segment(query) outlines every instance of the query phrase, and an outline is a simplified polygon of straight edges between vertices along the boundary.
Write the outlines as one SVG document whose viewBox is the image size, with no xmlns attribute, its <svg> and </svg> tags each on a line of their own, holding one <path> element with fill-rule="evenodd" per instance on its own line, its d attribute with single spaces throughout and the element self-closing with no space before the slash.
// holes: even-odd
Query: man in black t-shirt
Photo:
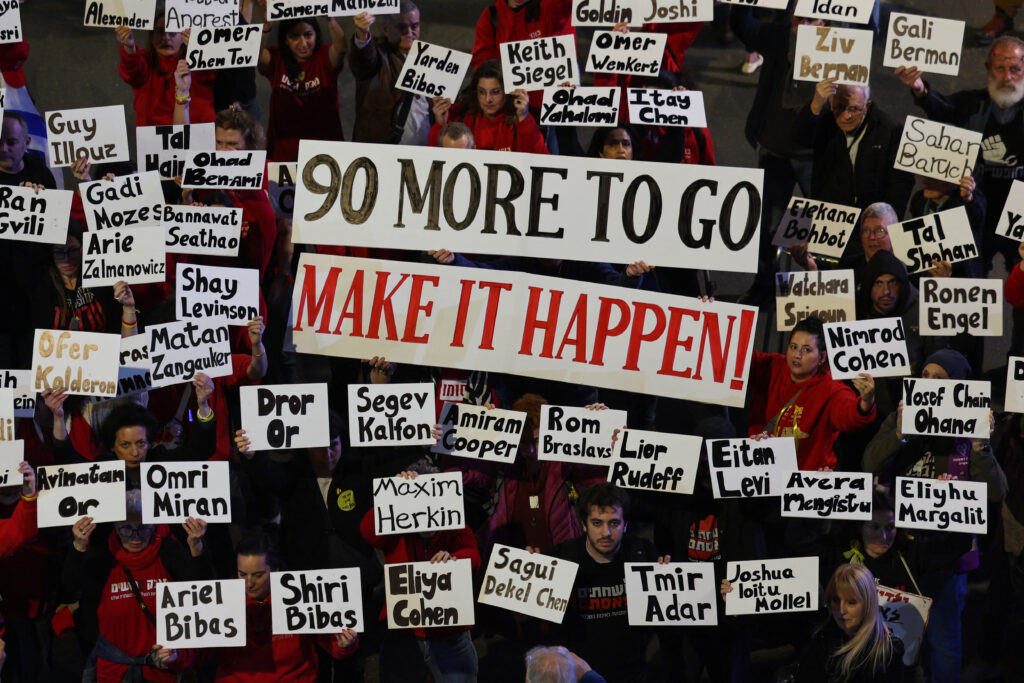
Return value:
<svg viewBox="0 0 1024 683">
<path fill-rule="evenodd" d="M 24 117 L 16 112 L 4 112 L 2 128 L 0 135 L 0 185 L 18 185 L 27 182 L 49 189 L 56 189 L 56 184 L 53 176 L 42 157 L 26 150 L 31 139 L 28 133 L 28 125 Z"/>
</svg>

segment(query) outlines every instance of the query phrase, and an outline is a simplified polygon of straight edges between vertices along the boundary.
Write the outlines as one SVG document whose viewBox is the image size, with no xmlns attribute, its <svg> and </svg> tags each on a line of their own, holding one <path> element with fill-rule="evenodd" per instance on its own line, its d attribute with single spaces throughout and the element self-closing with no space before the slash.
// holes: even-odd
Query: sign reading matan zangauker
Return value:
<svg viewBox="0 0 1024 683">
<path fill-rule="evenodd" d="M 793 76 L 793 80 L 819 82 L 828 78 L 836 78 L 839 85 L 867 86 L 869 80 L 874 32 L 867 30 L 808 25 L 800 24 L 797 29 L 796 51 Z"/>
<path fill-rule="evenodd" d="M 88 0 L 85 5 L 84 26 L 108 28 L 119 26 L 124 26 L 137 30 L 151 30 L 155 17 L 156 0 Z"/>
<path fill-rule="evenodd" d="M 437 531 L 462 528 L 465 524 L 464 503 L 461 472 L 420 475 L 413 479 L 406 479 L 397 476 L 373 479 L 374 528 L 377 535 L 386 535 L 417 532 Z"/>
<path fill-rule="evenodd" d="M 818 610 L 819 560 L 816 556 L 756 561 L 728 562 L 726 576 L 733 590 L 725 597 L 725 614 L 729 616 L 738 615 Z"/>
<path fill-rule="evenodd" d="M 588 72 L 651 76 L 658 76 L 668 34 L 662 33 L 636 32 L 626 33 L 607 30 L 594 32 L 586 67 Z"/>
<path fill-rule="evenodd" d="M 385 583 L 386 605 L 389 629 L 448 626 L 470 626 L 474 624 L 473 584 L 471 563 L 470 559 L 457 559 L 439 563 L 421 562 L 385 565 Z"/>
<path fill-rule="evenodd" d="M 225 376 L 231 373 L 232 366 L 228 330 L 223 319 L 208 320 L 207 319 L 178 321 L 149 327 L 149 343 L 148 347 L 150 371 L 153 389 L 191 381 L 197 372 L 201 372 L 212 378 Z"/>
<path fill-rule="evenodd" d="M 433 250 L 439 243 L 456 252 L 622 263 L 636 261 L 700 269 L 756 272 L 763 170 L 640 162 L 622 164 L 612 160 L 446 148 L 301 141 L 294 210 L 293 241 L 297 243 L 391 248 L 400 242 L 406 250 Z"/>
<path fill-rule="evenodd" d="M 364 631 L 360 569 L 356 567 L 346 568 L 333 568 L 304 571 L 290 571 L 270 572 L 272 631 L 275 635 L 300 634 L 339 633 L 344 629 L 352 629 L 358 632 Z"/>
<path fill-rule="evenodd" d="M 908 266 L 908 272 L 912 274 L 928 270 L 942 261 L 953 263 L 977 258 L 979 254 L 966 210 L 962 206 L 931 214 L 887 226 L 893 253 Z"/>
<path fill-rule="evenodd" d="M 62 388 L 70 395 L 96 395 L 112 397 L 116 395 L 119 365 L 120 335 L 90 332 L 35 329 L 32 363 L 33 387 L 37 392 Z"/>
<path fill-rule="evenodd" d="M 838 259 L 843 255 L 860 213 L 859 208 L 806 199 L 801 197 L 792 197 L 786 210 L 783 214 L 772 243 L 776 246 L 788 247 L 798 243 L 806 244 L 808 252 Z"/>
<path fill-rule="evenodd" d="M 496 543 L 493 548 L 478 598 L 478 602 L 561 624 L 568 604 L 578 567 L 577 563 Z"/>
<path fill-rule="evenodd" d="M 576 56 L 575 35 L 570 34 L 517 41 L 499 44 L 504 85 L 506 92 L 512 92 L 519 89 L 531 91 L 562 85 L 580 85 L 579 69 Z M 302 160 L 300 143 L 300 166 L 304 165 Z"/>
<path fill-rule="evenodd" d="M 870 19 L 876 0 L 797 0 L 794 12 L 795 16 L 813 19 L 821 19 L 858 24 L 866 24 Z"/>
<path fill-rule="evenodd" d="M 821 518 L 863 521 L 872 519 L 872 474 L 863 472 L 793 471 L 788 475 L 786 484 L 781 496 L 781 517 Z"/>
<path fill-rule="evenodd" d="M 976 159 L 980 151 L 983 136 L 982 132 L 977 132 L 922 118 L 907 116 L 894 165 L 896 169 L 956 184 L 965 176 L 972 175 Z"/>
<path fill-rule="evenodd" d="M 164 229 L 160 226 L 121 229 L 110 229 L 103 231 L 88 231 L 83 236 L 81 281 L 82 287 L 98 287 L 111 286 L 121 281 L 131 284 L 165 282 L 166 256 L 164 242 Z"/>
<path fill-rule="evenodd" d="M 186 60 L 190 69 L 196 71 L 230 68 L 243 68 L 255 66 L 258 60 L 263 29 L 261 25 L 241 25 L 219 28 L 202 28 L 193 30 L 191 38 L 188 43 L 188 50 Z"/>
<path fill-rule="evenodd" d="M 167 524 L 182 523 L 191 517 L 202 518 L 205 522 L 231 523 L 231 485 L 228 461 L 215 462 L 142 462 L 141 470 L 142 519 L 145 524 Z"/>
<path fill-rule="evenodd" d="M 988 483 L 984 482 L 928 479 L 913 477 L 897 477 L 895 487 L 896 527 L 980 534 L 987 534 Z"/>
<path fill-rule="evenodd" d="M 0 239 L 4 239 L 62 245 L 66 242 L 68 223 L 73 195 L 72 191 L 43 189 L 37 191 L 32 188 L 0 185 Z"/>
<path fill-rule="evenodd" d="M 459 457 L 484 459 L 499 462 L 510 463 L 515 459 L 525 421 L 526 413 L 463 403 L 444 402 L 439 422 L 442 432 L 431 452 Z"/>
<path fill-rule="evenodd" d="M 964 21 L 891 12 L 885 47 L 883 67 L 914 66 L 922 71 L 954 76 L 958 75 L 965 25 Z"/>
<path fill-rule="evenodd" d="M 433 445 L 437 440 L 432 436 L 433 427 L 436 423 L 434 383 L 419 383 L 377 384 L 348 384 L 349 428 L 351 446 Z"/>
<path fill-rule="evenodd" d="M 364 259 L 302 253 L 293 295 L 293 338 L 300 352 L 355 358 L 383 355 L 393 361 L 501 372 L 734 406 L 744 403 L 757 310 L 749 307 L 516 272 Z M 373 295 L 378 287 L 389 293 L 387 298 Z"/>
<path fill-rule="evenodd" d="M 328 391 L 326 383 L 246 386 L 240 388 L 241 421 L 252 451 L 328 447 L 331 441 L 329 432 Z"/>
<path fill-rule="evenodd" d="M 39 494 L 37 506 L 38 524 L 40 528 L 71 525 L 84 516 L 90 516 L 96 524 L 126 520 L 126 507 L 125 492 L 126 478 L 125 463 L 122 459 L 69 465 L 52 465 L 38 468 L 37 477 Z"/>
<path fill-rule="evenodd" d="M 625 410 L 590 410 L 580 407 L 554 406 L 545 404 L 540 407 L 540 422 L 537 455 L 538 460 L 546 460 L 608 466 L 611 456 L 613 431 L 626 425 L 628 416 Z"/>
<path fill-rule="evenodd" d="M 926 379 L 904 378 L 904 404 L 900 431 L 904 434 L 927 435 L 988 439 L 990 435 L 991 384 L 987 381 Z"/>
<path fill-rule="evenodd" d="M 776 329 L 780 332 L 788 332 L 800 320 L 813 316 L 825 322 L 843 322 L 856 320 L 854 275 L 852 270 L 838 270 L 826 271 L 811 271 L 783 272 L 776 273 Z"/>
<path fill-rule="evenodd" d="M 655 625 L 689 626 L 694 625 L 712 626 L 717 625 L 717 598 L 719 589 L 715 579 L 713 562 L 679 562 L 664 564 L 627 562 L 624 564 L 628 623 L 632 626 Z"/>
<path fill-rule="evenodd" d="M 215 127 L 213 123 L 185 125 L 141 126 L 136 128 L 136 149 L 140 172 L 157 171 L 162 179 L 171 179 L 184 173 L 185 158 L 193 152 L 215 149 Z"/>
<path fill-rule="evenodd" d="M 397 89 L 428 97 L 445 97 L 456 101 L 464 79 L 469 70 L 472 54 L 416 40 L 411 47 L 395 85 Z"/>
<path fill-rule="evenodd" d="M 654 88 L 628 88 L 627 95 L 630 121 L 635 125 L 648 125 L 701 128 L 707 126 L 703 93 L 695 90 L 687 91 L 678 91 Z"/>
<path fill-rule="evenodd" d="M 93 163 L 103 163 L 129 161 L 129 151 L 123 104 L 101 107 L 51 111 L 45 114 L 48 160 L 52 167 L 69 167 L 79 158 L 86 157 Z"/>
<path fill-rule="evenodd" d="M 158 226 L 162 224 L 164 199 L 159 172 L 153 171 L 115 177 L 112 181 L 103 179 L 81 184 L 79 188 L 89 231 L 96 231 L 109 228 L 128 228 Z"/>
<path fill-rule="evenodd" d="M 702 442 L 702 437 L 632 429 L 623 429 L 612 448 L 613 458 L 609 463 L 607 481 L 620 487 L 683 494 L 692 494 L 694 487 Z"/>
<path fill-rule="evenodd" d="M 955 336 L 961 332 L 977 336 L 1001 336 L 1003 329 L 1003 280 L 964 278 L 922 278 L 920 282 L 919 316 L 919 331 L 922 336 Z"/>
<path fill-rule="evenodd" d="M 244 646 L 246 642 L 246 605 L 245 582 L 242 578 L 217 581 L 201 581 L 161 582 L 156 584 L 156 616 L 157 640 L 169 648 L 203 648 Z"/>
<path fill-rule="evenodd" d="M 742 438 L 711 440 L 706 442 L 714 498 L 745 498 L 778 496 L 785 484 L 788 474 L 798 468 L 794 438 L 776 437 L 757 440 Z"/>
<path fill-rule="evenodd" d="M 867 373 L 874 377 L 905 376 L 911 373 L 905 332 L 902 319 L 898 317 L 824 324 L 826 346 L 833 379 L 839 380 L 856 378 L 860 373 Z"/>
</svg>

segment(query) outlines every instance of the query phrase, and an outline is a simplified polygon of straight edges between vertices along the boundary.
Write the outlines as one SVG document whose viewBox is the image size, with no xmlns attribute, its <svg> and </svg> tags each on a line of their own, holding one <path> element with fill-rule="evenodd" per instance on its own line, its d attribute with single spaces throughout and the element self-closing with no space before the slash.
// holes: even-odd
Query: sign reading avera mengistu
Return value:
<svg viewBox="0 0 1024 683">
<path fill-rule="evenodd" d="M 68 167 L 81 158 L 86 158 L 93 163 L 104 163 L 129 161 L 129 154 L 124 105 L 114 105 L 101 107 L 54 111 L 44 114 L 47 131 L 48 157 L 51 167 Z"/>
<path fill-rule="evenodd" d="M 912 477 L 897 477 L 895 487 L 896 527 L 979 534 L 987 534 L 988 483 L 984 482 L 928 479 Z"/>
<path fill-rule="evenodd" d="M 789 475 L 781 496 L 781 517 L 826 518 L 844 520 L 866 521 L 872 519 L 872 474 L 863 472 L 793 471 Z"/>
<path fill-rule="evenodd" d="M 198 124 L 147 126 L 136 127 L 136 149 L 140 172 L 158 172 L 163 179 L 172 179 L 183 174 L 186 157 L 192 152 L 215 149 L 215 127 L 213 123 Z"/>
<path fill-rule="evenodd" d="M 213 318 L 225 318 L 230 325 L 242 326 L 259 316 L 259 271 L 254 268 L 240 268 L 200 265 L 178 262 L 176 269 L 176 310 L 178 319 L 199 318 L 206 320 Z"/>
<path fill-rule="evenodd" d="M 168 524 L 181 523 L 190 518 L 200 518 L 207 523 L 228 523 L 232 522 L 231 509 L 229 462 L 141 462 L 142 519 L 145 524 Z"/>
<path fill-rule="evenodd" d="M 808 252 L 836 259 L 843 255 L 860 214 L 859 208 L 806 199 L 801 197 L 792 197 L 786 210 L 783 214 L 772 243 L 776 246 L 788 247 L 800 243 L 806 243 Z"/>
<path fill-rule="evenodd" d="M 962 206 L 916 218 L 888 226 L 888 232 L 892 245 L 893 254 L 906 264 L 911 274 L 931 269 L 943 261 L 951 264 L 976 258 L 979 254 L 966 210 Z"/>
<path fill-rule="evenodd" d="M 328 412 L 328 392 L 326 383 L 244 386 L 240 388 L 241 421 L 252 451 L 327 447 L 330 443 Z"/>
<path fill-rule="evenodd" d="M 355 447 L 364 446 L 434 445 L 436 441 L 432 434 L 436 422 L 434 390 L 433 382 L 420 383 L 384 384 L 348 384 L 348 395 L 350 444 Z"/>
<path fill-rule="evenodd" d="M 412 479 L 406 479 L 398 476 L 373 479 L 374 528 L 376 535 L 386 535 L 416 532 L 429 532 L 464 528 L 465 521 L 463 489 L 461 472 L 420 475 Z"/>
<path fill-rule="evenodd" d="M 612 436 L 615 429 L 621 429 L 626 425 L 628 416 L 625 410 L 589 410 L 585 408 L 543 404 L 540 408 L 540 422 L 537 453 L 537 459 L 607 466 L 612 456 Z"/>
<path fill-rule="evenodd" d="M 569 34 L 509 42 L 500 44 L 501 63 L 503 72 L 503 80 L 506 93 L 518 90 L 533 91 L 561 85 L 580 85 L 574 34 Z M 300 166 L 303 165 L 300 153 Z"/>
<path fill-rule="evenodd" d="M 275 635 L 302 634 L 336 634 L 347 628 L 359 632 L 364 631 L 360 571 L 358 567 L 320 569 L 305 571 L 286 571 L 270 572 L 272 631 Z"/>
<path fill-rule="evenodd" d="M 150 374 L 153 388 L 157 388 L 191 381 L 197 372 L 201 372 L 212 378 L 229 375 L 232 369 L 228 330 L 223 320 L 210 319 L 182 321 L 150 326 L 148 347 Z"/>
<path fill-rule="evenodd" d="M 163 211 L 163 223 L 165 234 L 165 249 L 167 253 L 228 256 L 233 257 L 238 256 L 242 227 L 243 209 L 231 207 L 218 207 L 183 205 L 165 205 Z"/>
<path fill-rule="evenodd" d="M 38 468 L 37 477 L 38 496 L 37 511 L 38 527 L 43 528 L 72 525 L 83 516 L 91 516 L 96 524 L 126 520 L 126 473 L 124 460 L 114 460 L 79 464 L 46 466 Z"/>
<path fill-rule="evenodd" d="M 613 458 L 610 462 L 607 481 L 621 487 L 684 494 L 689 494 L 693 492 L 702 441 L 701 437 L 669 433 L 630 429 L 622 429 L 613 447 Z"/>
<path fill-rule="evenodd" d="M 579 565 L 570 561 L 523 550 L 495 543 L 478 598 L 478 602 L 561 624 L 569 602 L 573 584 Z"/>
<path fill-rule="evenodd" d="M 179 581 L 157 582 L 156 587 L 156 620 L 157 640 L 166 647 L 172 649 L 187 648 L 237 647 L 246 645 L 246 605 L 245 582 L 242 578 L 216 581 Z"/>
<path fill-rule="evenodd" d="M 725 614 L 731 616 L 737 615 L 811 611 L 818 610 L 819 570 L 819 559 L 815 557 L 800 557 L 771 560 L 728 562 L 726 575 L 732 589 L 725 598 Z"/>
<path fill-rule="evenodd" d="M 1003 281 L 995 279 L 953 278 L 921 278 L 920 283 L 919 308 L 919 328 L 921 336 L 955 336 L 959 334 L 968 334 L 976 336 L 1001 336 L 1003 332 Z"/>
<path fill-rule="evenodd" d="M 852 321 L 856 319 L 856 293 L 853 270 L 845 270 L 782 272 L 776 273 L 776 329 L 780 332 L 788 332 L 801 320 L 812 316 L 827 323 Z"/>
<path fill-rule="evenodd" d="M 656 625 L 687 626 L 717 626 L 717 604 L 718 586 L 715 581 L 714 562 L 636 563 L 628 562 L 624 564 L 628 622 L 630 626 Z"/>
<path fill-rule="evenodd" d="M 111 180 L 101 179 L 83 184 L 79 187 L 89 232 L 110 228 L 127 228 L 157 226 L 162 225 L 164 201 L 160 175 L 155 171 L 115 177 Z"/>
<path fill-rule="evenodd" d="M 120 335 L 77 331 L 35 329 L 32 363 L 33 388 L 37 392 L 64 388 L 66 393 L 74 395 L 95 395 L 113 397 L 117 392 L 120 345 Z"/>
<path fill-rule="evenodd" d="M 431 450 L 442 454 L 510 463 L 515 459 L 525 423 L 526 413 L 470 404 L 445 402 L 440 418 L 441 436 Z"/>
<path fill-rule="evenodd" d="M 388 629 L 394 629 L 469 626 L 474 625 L 473 585 L 470 559 L 457 559 L 439 563 L 421 562 L 385 565 L 385 590 Z"/>
<path fill-rule="evenodd" d="M 839 380 L 856 378 L 860 373 L 867 373 L 873 377 L 904 376 L 911 373 L 906 337 L 902 318 L 892 317 L 840 323 L 825 323 L 824 327 L 827 353 L 833 379 Z"/>
<path fill-rule="evenodd" d="M 989 381 L 927 379 L 904 378 L 904 406 L 900 431 L 904 434 L 988 439 L 990 435 L 991 386 Z"/>
<path fill-rule="evenodd" d="M 20 241 L 64 245 L 66 241 L 73 192 L 61 190 L 36 189 L 25 187 L 0 185 L 0 238 Z"/>
<path fill-rule="evenodd" d="M 894 165 L 896 169 L 952 183 L 958 185 L 963 177 L 972 175 L 976 160 L 981 148 L 983 133 L 917 117 L 907 116 Z"/>
<path fill-rule="evenodd" d="M 758 440 L 742 438 L 711 440 L 706 441 L 713 494 L 716 499 L 727 498 L 745 498 L 779 496 L 785 484 L 787 475 L 798 468 L 795 441 L 788 437 L 775 437 Z"/>
</svg>

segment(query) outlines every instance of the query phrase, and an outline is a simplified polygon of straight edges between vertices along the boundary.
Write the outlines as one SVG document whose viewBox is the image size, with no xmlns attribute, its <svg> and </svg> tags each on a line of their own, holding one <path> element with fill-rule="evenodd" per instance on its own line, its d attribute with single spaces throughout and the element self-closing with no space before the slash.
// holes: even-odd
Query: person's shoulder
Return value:
<svg viewBox="0 0 1024 683">
<path fill-rule="evenodd" d="M 576 538 L 566 540 L 553 547 L 549 553 L 552 556 L 576 562 L 578 563 L 585 552 L 585 537 L 581 536 Z"/>
</svg>

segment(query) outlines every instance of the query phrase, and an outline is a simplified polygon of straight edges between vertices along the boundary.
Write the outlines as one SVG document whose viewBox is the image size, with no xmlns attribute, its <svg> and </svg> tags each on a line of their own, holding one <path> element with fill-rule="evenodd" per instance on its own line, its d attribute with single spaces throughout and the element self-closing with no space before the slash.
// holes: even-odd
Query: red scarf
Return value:
<svg viewBox="0 0 1024 683">
<path fill-rule="evenodd" d="M 138 571 L 150 566 L 157 561 L 162 541 L 171 533 L 168 525 L 159 525 L 149 544 L 141 552 L 133 553 L 126 550 L 121 543 L 116 528 L 112 530 L 108 540 L 108 546 L 116 562 L 130 571 Z"/>
</svg>

